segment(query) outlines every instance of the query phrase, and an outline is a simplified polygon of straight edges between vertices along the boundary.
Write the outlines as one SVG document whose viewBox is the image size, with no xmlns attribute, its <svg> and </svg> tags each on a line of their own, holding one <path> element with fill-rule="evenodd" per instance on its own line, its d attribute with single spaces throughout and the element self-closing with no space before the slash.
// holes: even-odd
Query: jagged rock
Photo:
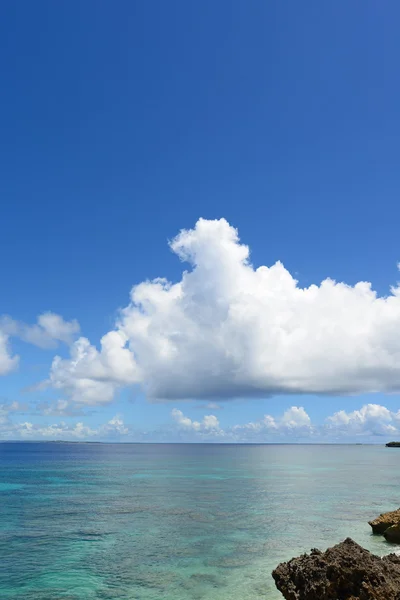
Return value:
<svg viewBox="0 0 400 600">
<path fill-rule="evenodd" d="M 400 600 L 400 557 L 393 554 L 380 558 L 367 551 L 351 539 L 347 539 L 323 553 L 318 550 L 312 550 L 309 556 L 305 554 L 286 563 L 280 564 L 272 573 L 276 586 L 287 600 Z"/>
<path fill-rule="evenodd" d="M 388 542 L 395 543 L 400 543 L 400 522 L 398 522 L 385 530 L 383 535 Z"/>
<path fill-rule="evenodd" d="M 384 534 L 385 530 L 394 525 L 400 522 L 400 508 L 396 510 L 382 514 L 374 520 L 369 522 L 369 524 L 372 528 L 374 534 Z"/>
</svg>

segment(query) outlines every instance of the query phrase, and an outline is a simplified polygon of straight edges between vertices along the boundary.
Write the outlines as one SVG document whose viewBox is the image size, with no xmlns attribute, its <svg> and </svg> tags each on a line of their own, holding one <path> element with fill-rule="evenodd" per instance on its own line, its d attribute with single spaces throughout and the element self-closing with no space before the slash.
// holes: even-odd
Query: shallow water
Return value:
<svg viewBox="0 0 400 600">
<path fill-rule="evenodd" d="M 325 548 L 349 536 L 380 556 L 394 549 L 381 538 L 372 536 L 367 521 L 381 512 L 400 506 L 400 450 L 378 446 L 214 445 L 146 445 L 3 443 L 0 447 L 0 597 L 12 600 L 227 600 L 280 599 L 269 573 L 278 563 L 313 547 Z"/>
</svg>

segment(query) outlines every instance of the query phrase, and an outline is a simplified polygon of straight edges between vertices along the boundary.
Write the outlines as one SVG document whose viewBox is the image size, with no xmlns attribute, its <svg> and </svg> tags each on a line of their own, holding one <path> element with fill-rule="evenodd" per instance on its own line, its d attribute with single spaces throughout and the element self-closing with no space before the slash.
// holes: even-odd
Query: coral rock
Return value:
<svg viewBox="0 0 400 600">
<path fill-rule="evenodd" d="M 374 534 L 384 534 L 385 530 L 394 525 L 400 522 L 400 509 L 382 514 L 374 520 L 369 522 L 369 524 L 372 528 Z"/>
<path fill-rule="evenodd" d="M 280 564 L 272 573 L 276 586 L 287 600 L 400 600 L 400 557 L 393 554 L 380 558 L 364 549 L 348 537 L 345 541 L 329 549 L 323 553 L 318 550 L 312 550 L 309 555 L 303 555 L 288 562 Z"/>
<path fill-rule="evenodd" d="M 400 543 L 400 522 L 393 525 L 385 530 L 383 535 L 388 542 L 395 543 Z"/>
</svg>

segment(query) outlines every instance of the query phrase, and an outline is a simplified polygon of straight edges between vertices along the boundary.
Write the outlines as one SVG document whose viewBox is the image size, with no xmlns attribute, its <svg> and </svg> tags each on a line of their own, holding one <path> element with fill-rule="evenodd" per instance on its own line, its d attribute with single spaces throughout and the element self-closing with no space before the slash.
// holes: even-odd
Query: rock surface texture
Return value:
<svg viewBox="0 0 400 600">
<path fill-rule="evenodd" d="M 400 557 L 393 554 L 380 558 L 364 549 L 351 539 L 347 539 L 323 553 L 318 550 L 312 550 L 309 555 L 303 555 L 288 562 L 280 564 L 272 573 L 276 586 L 286 600 L 400 600 Z"/>
<path fill-rule="evenodd" d="M 382 514 L 374 520 L 369 522 L 369 524 L 372 528 L 374 534 L 383 534 L 388 528 L 400 523 L 400 509 Z"/>
<path fill-rule="evenodd" d="M 400 544 L 400 522 L 399 522 L 395 524 L 386 529 L 383 534 L 386 540 L 387 541 L 393 543 Z"/>
</svg>

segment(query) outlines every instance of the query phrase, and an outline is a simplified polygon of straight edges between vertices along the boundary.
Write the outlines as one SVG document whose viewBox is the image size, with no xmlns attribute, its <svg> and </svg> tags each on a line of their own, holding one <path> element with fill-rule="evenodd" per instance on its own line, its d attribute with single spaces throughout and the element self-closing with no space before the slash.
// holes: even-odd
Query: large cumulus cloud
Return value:
<svg viewBox="0 0 400 600">
<path fill-rule="evenodd" d="M 303 288 L 281 263 L 254 268 L 250 261 L 248 247 L 240 242 L 237 231 L 225 220 L 200 219 L 192 230 L 183 230 L 170 244 L 171 249 L 188 267 L 176 284 L 160 278 L 133 286 L 128 306 L 121 311 L 114 331 L 105 335 L 99 351 L 84 337 L 73 344 L 70 359 L 55 358 L 50 377 L 51 384 L 78 402 L 91 404 L 109 402 L 121 386 L 140 384 L 150 399 L 229 398 L 295 393 L 330 394 L 350 394 L 382 391 L 400 391 L 400 289 L 394 286 L 387 297 L 379 297 L 367 281 L 352 286 L 326 279 L 321 284 Z"/>
</svg>

